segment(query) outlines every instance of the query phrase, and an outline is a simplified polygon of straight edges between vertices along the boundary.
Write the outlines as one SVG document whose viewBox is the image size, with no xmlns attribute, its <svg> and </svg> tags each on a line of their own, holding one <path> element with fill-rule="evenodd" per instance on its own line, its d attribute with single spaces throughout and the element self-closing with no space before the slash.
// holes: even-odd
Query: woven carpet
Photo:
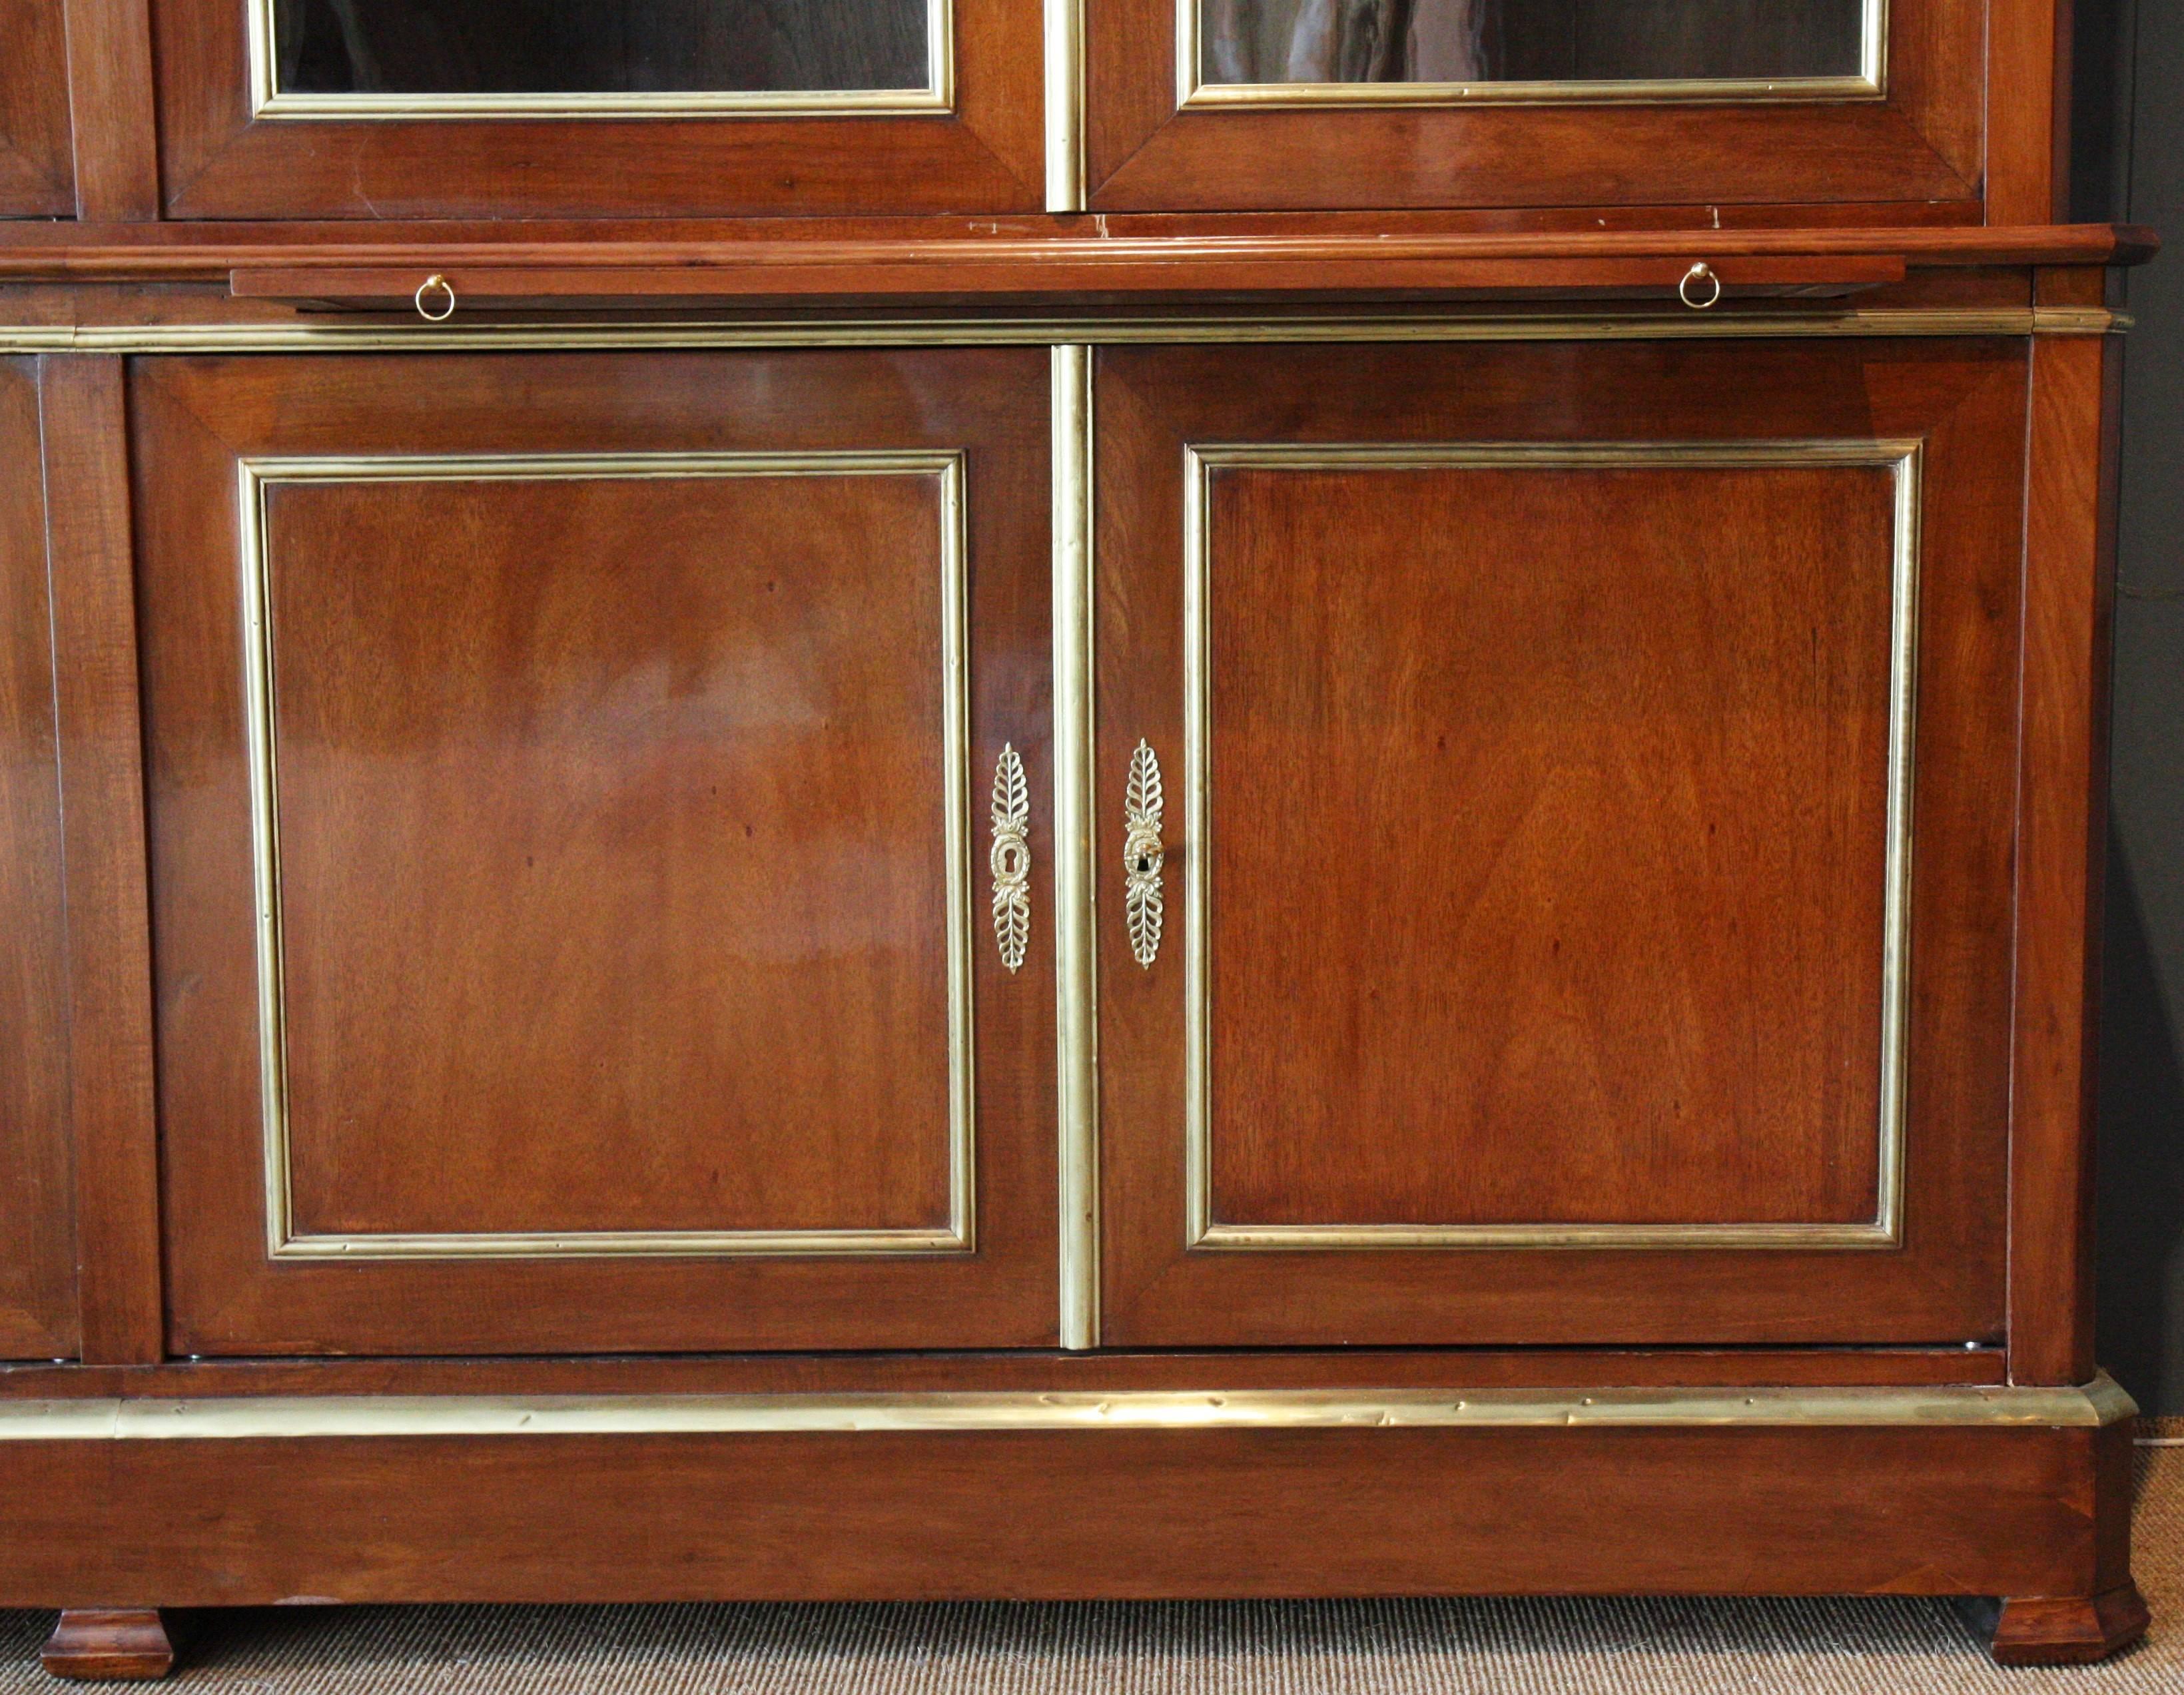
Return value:
<svg viewBox="0 0 2184 1695">
<path fill-rule="evenodd" d="M 2000 1671 L 1946 1603 L 1904 1598 L 1775 1600 L 1466 1600 L 1263 1603 L 431 1607 L 260 1609 L 187 1615 L 186 1664 L 165 1687 L 242 1695 L 1955 1695 L 1955 1692 L 2169 1695 L 2184 1692 L 2184 1446 L 2142 1448 L 2135 1564 L 2156 1621 L 2143 1646 L 2098 1668 Z M 0 1612 L 0 1695 L 59 1690 L 35 1660 L 53 1614 Z"/>
</svg>

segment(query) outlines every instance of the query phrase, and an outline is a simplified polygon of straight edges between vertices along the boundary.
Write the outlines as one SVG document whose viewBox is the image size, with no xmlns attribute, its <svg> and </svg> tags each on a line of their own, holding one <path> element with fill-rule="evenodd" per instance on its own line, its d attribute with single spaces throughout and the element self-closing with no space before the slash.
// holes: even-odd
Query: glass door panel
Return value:
<svg viewBox="0 0 2184 1695">
<path fill-rule="evenodd" d="M 1816 0 L 1794 6 L 1768 0 L 1196 0 L 1197 98 L 1277 102 L 1282 96 L 1364 100 L 1657 98 L 1680 92 L 1702 98 L 1832 98 L 1881 92 L 1885 14 L 1878 0 Z"/>
<path fill-rule="evenodd" d="M 950 56 L 946 0 L 845 0 L 784 7 L 752 0 L 256 0 L 253 21 L 258 110 L 353 113 L 391 101 L 419 115 L 531 111 L 543 105 L 598 110 L 939 109 L 947 105 Z"/>
</svg>

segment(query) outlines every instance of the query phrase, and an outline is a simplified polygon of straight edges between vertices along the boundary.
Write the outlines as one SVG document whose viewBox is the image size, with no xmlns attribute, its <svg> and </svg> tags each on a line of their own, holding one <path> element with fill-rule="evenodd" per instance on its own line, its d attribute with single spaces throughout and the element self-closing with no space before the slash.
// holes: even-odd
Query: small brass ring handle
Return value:
<svg viewBox="0 0 2184 1695">
<path fill-rule="evenodd" d="M 443 275 L 434 272 L 419 286 L 413 298 L 416 309 L 421 316 L 432 322 L 443 322 L 452 316 L 456 309 L 457 301 L 456 293 Z M 444 309 L 437 312 L 429 309 L 426 301 L 428 292 L 436 290 L 444 295 Z"/>
<path fill-rule="evenodd" d="M 1126 782 L 1123 857 L 1125 877 L 1125 916 L 1133 956 L 1140 967 L 1149 970 L 1156 961 L 1162 940 L 1164 921 L 1163 870 L 1165 852 L 1162 834 L 1164 808 L 1163 785 L 1157 759 L 1151 747 L 1142 739 L 1131 756 Z"/>
<path fill-rule="evenodd" d="M 1680 299 L 1686 307 L 1695 310 L 1705 310 L 1715 305 L 1722 297 L 1723 285 L 1719 275 L 1706 262 L 1694 263 L 1678 283 L 1677 291 Z M 1711 292 L 1702 298 L 1694 297 L 1694 285 L 1710 286 Z"/>
</svg>

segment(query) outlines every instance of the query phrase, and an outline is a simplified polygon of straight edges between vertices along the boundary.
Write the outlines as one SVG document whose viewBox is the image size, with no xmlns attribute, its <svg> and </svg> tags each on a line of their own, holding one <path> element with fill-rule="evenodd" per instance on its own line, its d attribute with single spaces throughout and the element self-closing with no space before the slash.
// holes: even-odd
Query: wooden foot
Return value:
<svg viewBox="0 0 2184 1695">
<path fill-rule="evenodd" d="M 156 1609 L 70 1609 L 63 1612 L 42 1653 L 44 1668 L 55 1676 L 81 1680 L 150 1680 L 164 1676 L 173 1667 L 175 1654 L 161 1613 Z"/>
<path fill-rule="evenodd" d="M 1964 1614 L 1975 1629 L 1991 1634 L 1990 1653 L 1998 1665 L 2016 1666 L 2087 1664 L 2099 1661 L 2138 1641 L 2148 1626 L 2148 1610 L 2135 1586 L 2128 1583 L 2091 1597 L 2010 1597 L 1999 1602 L 1976 1600 L 1966 1603 Z"/>
</svg>

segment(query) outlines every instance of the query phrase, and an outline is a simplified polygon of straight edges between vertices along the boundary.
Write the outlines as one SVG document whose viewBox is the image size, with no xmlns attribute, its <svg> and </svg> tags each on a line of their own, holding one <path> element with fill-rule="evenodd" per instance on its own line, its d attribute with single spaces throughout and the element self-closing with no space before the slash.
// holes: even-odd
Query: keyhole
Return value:
<svg viewBox="0 0 2184 1695">
<path fill-rule="evenodd" d="M 1136 871 L 1141 874 L 1150 873 L 1150 862 L 1149 856 L 1140 855 L 1136 862 Z"/>
</svg>

